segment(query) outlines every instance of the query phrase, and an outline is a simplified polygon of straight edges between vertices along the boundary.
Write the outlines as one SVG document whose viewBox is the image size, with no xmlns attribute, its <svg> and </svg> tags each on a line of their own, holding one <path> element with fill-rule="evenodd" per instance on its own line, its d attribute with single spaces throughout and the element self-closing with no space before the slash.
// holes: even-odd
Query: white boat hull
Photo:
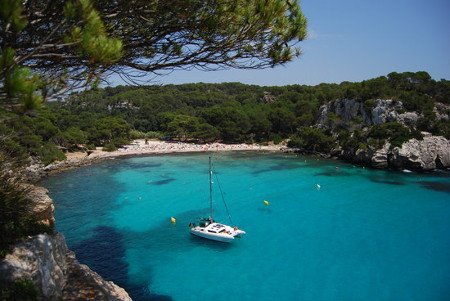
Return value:
<svg viewBox="0 0 450 301">
<path fill-rule="evenodd" d="M 245 231 L 238 229 L 233 228 L 229 226 L 216 223 L 213 223 L 205 227 L 196 226 L 190 229 L 190 233 L 197 236 L 208 239 L 223 242 L 231 242 L 237 237 L 245 234 Z M 214 229 L 219 229 L 217 228 L 226 230 L 219 233 L 214 231 Z"/>
<path fill-rule="evenodd" d="M 198 231 L 191 229 L 191 233 L 194 235 L 204 238 L 217 241 L 224 242 L 230 242 L 234 240 L 234 237 L 230 235 L 223 235 L 208 233 Z"/>
</svg>

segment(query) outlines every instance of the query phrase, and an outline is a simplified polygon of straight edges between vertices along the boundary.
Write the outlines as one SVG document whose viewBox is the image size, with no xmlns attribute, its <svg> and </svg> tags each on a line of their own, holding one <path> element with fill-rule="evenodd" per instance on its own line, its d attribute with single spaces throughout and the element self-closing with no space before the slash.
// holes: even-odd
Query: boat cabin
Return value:
<svg viewBox="0 0 450 301">
<path fill-rule="evenodd" d="M 212 218 L 208 217 L 209 218 L 204 218 L 200 219 L 199 226 L 202 227 L 206 227 L 215 222 L 214 221 Z"/>
</svg>

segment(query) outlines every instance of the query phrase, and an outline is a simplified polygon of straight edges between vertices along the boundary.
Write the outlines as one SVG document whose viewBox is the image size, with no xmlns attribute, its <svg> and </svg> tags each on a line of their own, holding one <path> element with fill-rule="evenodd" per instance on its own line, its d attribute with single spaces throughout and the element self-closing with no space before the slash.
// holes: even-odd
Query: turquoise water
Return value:
<svg viewBox="0 0 450 301">
<path fill-rule="evenodd" d="M 57 229 L 64 234 L 70 247 L 76 252 L 78 258 L 109 280 L 114 281 L 129 291 L 134 300 L 278 300 L 450 300 L 450 173 L 412 174 L 364 169 L 336 161 L 280 154 L 231 153 L 214 155 L 215 168 L 234 222 L 247 232 L 246 236 L 229 244 L 209 241 L 190 235 L 187 225 L 197 218 L 208 214 L 208 154 L 172 155 L 118 159 L 71 171 L 44 180 L 56 204 Z M 216 220 L 228 222 L 217 183 L 215 179 Z M 171 215 L 177 219 L 175 226 L 170 223 Z M 263 200 L 268 200 L 271 206 L 264 206 Z"/>
</svg>

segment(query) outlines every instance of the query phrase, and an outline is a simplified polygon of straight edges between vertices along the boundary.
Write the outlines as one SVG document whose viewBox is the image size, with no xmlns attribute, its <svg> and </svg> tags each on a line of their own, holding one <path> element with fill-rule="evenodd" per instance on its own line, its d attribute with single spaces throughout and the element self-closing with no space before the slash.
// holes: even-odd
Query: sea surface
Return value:
<svg viewBox="0 0 450 301">
<path fill-rule="evenodd" d="M 366 169 L 337 161 L 291 155 L 238 152 L 212 154 L 217 177 L 213 182 L 215 220 L 238 226 L 246 231 L 247 235 L 228 244 L 206 240 L 189 234 L 188 224 L 209 214 L 208 154 L 163 155 L 112 160 L 66 172 L 46 179 L 42 184 L 49 189 L 56 206 L 56 228 L 66 236 L 69 247 L 76 252 L 78 259 L 106 278 L 125 288 L 134 300 L 423 300 L 450 300 L 450 174 L 446 172 L 420 174 Z M 222 193 L 231 214 L 232 222 L 228 218 L 222 199 Z M 176 224 L 171 224 L 170 217 L 176 218 Z"/>
</svg>

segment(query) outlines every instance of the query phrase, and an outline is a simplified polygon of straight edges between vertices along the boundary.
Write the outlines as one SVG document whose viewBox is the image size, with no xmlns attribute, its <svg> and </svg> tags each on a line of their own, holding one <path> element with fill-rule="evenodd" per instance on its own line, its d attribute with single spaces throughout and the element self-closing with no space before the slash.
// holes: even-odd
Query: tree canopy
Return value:
<svg viewBox="0 0 450 301">
<path fill-rule="evenodd" d="M 287 0 L 190 0 L 161 1 L 157 0 L 120 0 L 116 1 L 102 0 L 93 1 L 89 0 L 0 0 L 0 85 L 3 100 L 18 99 L 32 107 L 50 95 L 85 85 L 97 86 L 100 73 L 114 72 L 129 80 L 135 80 L 149 72 L 154 74 L 179 68 L 198 68 L 206 70 L 221 68 L 263 68 L 285 63 L 301 53 L 297 43 L 306 37 L 307 22 L 297 1 Z"/>
</svg>

